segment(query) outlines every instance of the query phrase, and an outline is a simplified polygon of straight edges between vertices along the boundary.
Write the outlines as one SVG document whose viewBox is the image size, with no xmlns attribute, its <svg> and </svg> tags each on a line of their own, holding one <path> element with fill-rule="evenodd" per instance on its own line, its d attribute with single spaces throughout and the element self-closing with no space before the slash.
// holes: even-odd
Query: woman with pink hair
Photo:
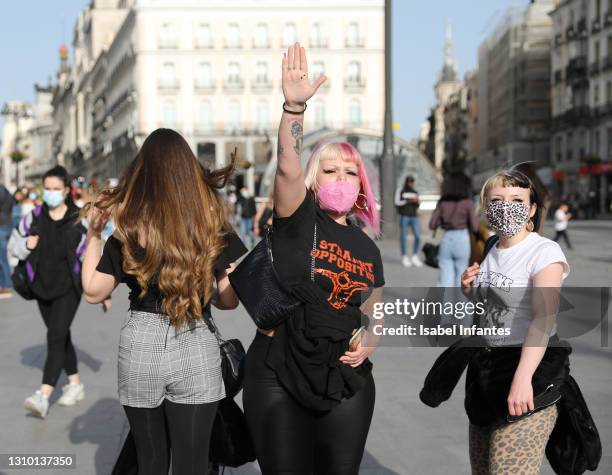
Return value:
<svg viewBox="0 0 612 475">
<path fill-rule="evenodd" d="M 358 218 L 377 233 L 380 225 L 375 199 L 359 152 L 349 143 L 325 143 L 314 150 L 304 174 L 300 158 L 303 140 L 303 123 L 306 104 L 325 80 L 324 75 L 310 84 L 305 51 L 298 43 L 288 49 L 282 63 L 282 84 L 285 101 L 278 136 L 278 162 L 274 186 L 274 213 L 272 229 L 272 247 L 275 269 L 280 278 L 304 304 L 273 330 L 258 329 L 247 355 L 243 402 L 258 461 L 263 474 L 358 474 L 374 408 L 375 388 L 369 356 L 377 344 L 375 336 L 361 325 L 367 322 L 374 302 L 380 298 L 384 281 L 381 255 L 375 243 L 353 222 L 352 217 Z"/>
</svg>

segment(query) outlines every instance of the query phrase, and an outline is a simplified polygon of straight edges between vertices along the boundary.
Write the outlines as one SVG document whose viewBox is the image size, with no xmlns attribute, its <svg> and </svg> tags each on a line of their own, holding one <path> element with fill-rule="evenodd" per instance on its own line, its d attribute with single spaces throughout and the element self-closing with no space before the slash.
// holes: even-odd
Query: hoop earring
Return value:
<svg viewBox="0 0 612 475">
<path fill-rule="evenodd" d="M 359 193 L 358 196 L 358 198 L 354 205 L 357 208 L 361 210 L 366 210 L 368 209 L 367 196 L 363 193 Z M 364 202 L 364 203 L 361 207 L 358 203 L 359 196 L 363 196 Z"/>
<path fill-rule="evenodd" d="M 526 227 L 529 232 L 533 232 L 534 228 L 534 223 L 532 219 L 529 219 L 528 224 L 527 222 L 527 227 Z"/>
</svg>

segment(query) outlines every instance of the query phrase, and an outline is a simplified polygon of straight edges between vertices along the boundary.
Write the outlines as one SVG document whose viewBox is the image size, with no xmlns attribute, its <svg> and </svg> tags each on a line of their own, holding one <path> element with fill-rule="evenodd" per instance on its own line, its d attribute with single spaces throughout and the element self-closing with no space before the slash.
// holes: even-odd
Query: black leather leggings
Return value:
<svg viewBox="0 0 612 475">
<path fill-rule="evenodd" d="M 139 475 L 167 475 L 170 462 L 170 450 L 172 453 L 172 475 L 200 475 L 206 471 L 212 427 L 217 410 L 218 402 L 191 405 L 174 403 L 168 400 L 164 400 L 161 406 L 154 408 L 139 408 L 123 406 L 130 424 L 136 447 Z"/>
<path fill-rule="evenodd" d="M 362 458 L 373 412 L 375 399 L 375 385 L 371 375 L 363 388 L 352 398 L 343 400 L 338 406 L 325 414 L 312 411 L 300 405 L 279 383 L 274 372 L 265 366 L 264 361 L 271 338 L 258 332 L 247 353 L 245 382 L 243 393 L 243 405 L 254 444 L 256 455 L 263 475 L 357 475 Z"/>
<path fill-rule="evenodd" d="M 47 329 L 47 356 L 43 372 L 42 383 L 55 387 L 63 368 L 68 376 L 78 374 L 76 353 L 71 338 L 70 327 L 76 314 L 81 298 L 76 292 L 71 291 L 62 296 L 49 301 L 37 300 L 40 312 Z"/>
</svg>

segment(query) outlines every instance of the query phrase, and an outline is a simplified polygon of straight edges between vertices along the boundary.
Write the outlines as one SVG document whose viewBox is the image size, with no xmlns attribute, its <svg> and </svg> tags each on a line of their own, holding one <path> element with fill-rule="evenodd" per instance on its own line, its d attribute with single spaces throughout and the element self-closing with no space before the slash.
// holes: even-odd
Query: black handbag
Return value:
<svg viewBox="0 0 612 475">
<path fill-rule="evenodd" d="M 218 341 L 221 354 L 221 370 L 226 394 L 226 398 L 234 398 L 242 388 L 244 379 L 244 368 L 246 352 L 240 340 L 236 339 L 224 340 L 214 322 L 211 315 L 207 315 L 204 319 L 210 331 L 214 334 Z"/>
<path fill-rule="evenodd" d="M 220 401 L 218 407 L 212 430 L 209 451 L 209 457 L 210 461 L 217 465 L 236 467 L 255 460 L 255 453 L 245 415 L 234 399 L 226 398 Z"/>
<path fill-rule="evenodd" d="M 423 246 L 422 251 L 425 257 L 424 261 L 426 265 L 434 268 L 438 268 L 439 266 L 438 260 L 439 246 L 431 243 L 425 243 Z"/>
<path fill-rule="evenodd" d="M 231 285 L 245 308 L 258 328 L 269 330 L 276 327 L 289 317 L 296 308 L 302 304 L 284 285 L 274 269 L 272 248 L 271 243 L 272 227 L 269 227 L 265 236 L 229 275 Z M 314 266 L 317 236 L 317 227 L 315 222 L 311 259 L 310 278 L 314 282 Z"/>
<path fill-rule="evenodd" d="M 11 277 L 13 288 L 20 296 L 26 300 L 31 300 L 35 298 L 35 296 L 31 289 L 27 269 L 27 261 L 20 260 L 18 264 L 13 271 Z"/>
</svg>

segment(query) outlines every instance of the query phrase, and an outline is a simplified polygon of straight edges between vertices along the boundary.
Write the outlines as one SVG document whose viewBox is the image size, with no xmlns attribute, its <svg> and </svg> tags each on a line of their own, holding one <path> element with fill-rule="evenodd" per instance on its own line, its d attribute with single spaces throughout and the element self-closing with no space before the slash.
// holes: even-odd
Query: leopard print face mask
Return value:
<svg viewBox="0 0 612 475">
<path fill-rule="evenodd" d="M 494 201 L 489 203 L 486 210 L 486 216 L 490 227 L 499 235 L 505 237 L 512 237 L 518 234 L 528 222 L 530 217 L 530 210 L 528 206 L 519 202 Z"/>
</svg>

